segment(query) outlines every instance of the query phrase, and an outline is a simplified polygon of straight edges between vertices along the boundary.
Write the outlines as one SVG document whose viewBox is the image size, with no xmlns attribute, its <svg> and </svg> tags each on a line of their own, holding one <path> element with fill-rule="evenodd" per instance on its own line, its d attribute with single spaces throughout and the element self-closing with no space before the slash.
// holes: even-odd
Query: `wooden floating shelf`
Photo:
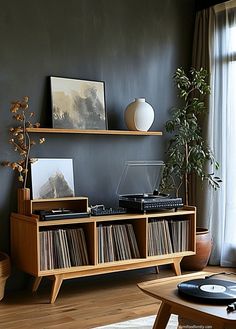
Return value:
<svg viewBox="0 0 236 329">
<path fill-rule="evenodd" d="M 148 136 L 152 135 L 157 136 L 161 136 L 163 132 L 159 131 L 139 131 L 119 130 L 89 130 L 69 129 L 49 128 L 27 128 L 28 133 L 49 133 L 76 134 L 94 134 L 99 135 L 97 134 L 104 135 L 129 135 L 144 136 Z"/>
</svg>

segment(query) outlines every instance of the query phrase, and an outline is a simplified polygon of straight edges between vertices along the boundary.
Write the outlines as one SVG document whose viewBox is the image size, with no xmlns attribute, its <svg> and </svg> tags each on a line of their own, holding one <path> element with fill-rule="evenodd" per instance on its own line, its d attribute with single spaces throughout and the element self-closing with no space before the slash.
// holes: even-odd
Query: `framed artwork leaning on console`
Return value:
<svg viewBox="0 0 236 329">
<path fill-rule="evenodd" d="M 105 103 L 105 89 L 104 82 L 100 81 L 95 81 L 74 79 L 58 77 L 50 77 L 52 106 L 52 118 L 53 128 L 76 129 L 96 129 L 103 130 L 107 129 L 107 125 Z"/>
<path fill-rule="evenodd" d="M 45 199 L 56 198 L 71 197 L 75 196 L 74 188 L 73 159 L 63 159 L 59 158 L 55 159 L 43 158 L 38 158 L 31 162 L 31 175 L 32 191 L 32 195 L 33 199 Z"/>
</svg>

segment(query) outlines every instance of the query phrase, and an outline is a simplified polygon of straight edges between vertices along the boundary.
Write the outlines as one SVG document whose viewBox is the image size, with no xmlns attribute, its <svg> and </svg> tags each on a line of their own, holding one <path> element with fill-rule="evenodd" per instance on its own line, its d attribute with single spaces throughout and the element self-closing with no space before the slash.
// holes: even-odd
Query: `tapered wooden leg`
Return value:
<svg viewBox="0 0 236 329">
<path fill-rule="evenodd" d="M 182 259 L 182 258 L 183 257 L 174 259 L 174 262 L 172 263 L 172 267 L 174 271 L 177 276 L 180 275 L 181 275 L 181 270 L 180 263 Z"/>
<path fill-rule="evenodd" d="M 163 302 L 162 303 L 159 310 L 155 321 L 153 327 L 153 329 L 165 329 L 169 320 L 171 313 L 171 307 L 167 304 Z"/>
<path fill-rule="evenodd" d="M 41 282 L 42 278 L 43 277 L 35 277 L 34 280 L 32 287 L 32 292 L 36 292 Z"/>
<path fill-rule="evenodd" d="M 56 299 L 62 283 L 63 279 L 62 275 L 55 275 L 54 278 L 53 286 L 52 287 L 50 303 L 54 303 Z"/>
<path fill-rule="evenodd" d="M 161 273 L 159 271 L 159 267 L 157 266 L 155 266 L 156 274 L 157 274 Z"/>
</svg>

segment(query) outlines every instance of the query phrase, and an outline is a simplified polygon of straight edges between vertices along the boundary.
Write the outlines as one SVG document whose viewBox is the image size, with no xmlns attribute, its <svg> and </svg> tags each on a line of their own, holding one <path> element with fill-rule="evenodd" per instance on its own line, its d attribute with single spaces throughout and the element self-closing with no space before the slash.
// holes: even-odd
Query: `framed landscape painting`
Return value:
<svg viewBox="0 0 236 329">
<path fill-rule="evenodd" d="M 57 77 L 50 77 L 52 105 L 52 118 L 53 128 L 90 129 L 96 129 L 103 130 L 107 129 L 105 103 L 105 93 L 104 82 L 100 81 L 94 81 L 73 79 Z"/>
<path fill-rule="evenodd" d="M 31 164 L 31 175 L 32 191 L 32 195 L 33 199 L 48 199 L 55 198 L 72 197 L 75 195 L 74 188 L 73 163 L 72 159 L 63 159 L 59 158 L 55 159 L 43 158 L 34 159 L 34 160 Z"/>
</svg>

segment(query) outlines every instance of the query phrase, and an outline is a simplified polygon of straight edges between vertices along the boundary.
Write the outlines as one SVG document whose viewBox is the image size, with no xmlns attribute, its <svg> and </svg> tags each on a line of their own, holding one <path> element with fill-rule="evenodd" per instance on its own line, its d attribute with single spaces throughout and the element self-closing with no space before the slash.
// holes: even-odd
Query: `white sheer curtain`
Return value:
<svg viewBox="0 0 236 329">
<path fill-rule="evenodd" d="M 207 195 L 209 226 L 213 236 L 214 246 L 210 261 L 211 264 L 220 264 L 223 266 L 236 266 L 236 0 L 232 0 L 210 8 L 209 41 L 210 64 L 209 64 L 211 92 L 209 103 L 208 137 L 209 143 L 213 150 L 216 158 L 220 164 L 220 168 L 219 175 L 223 181 L 220 190 L 216 192 L 209 189 Z"/>
</svg>

